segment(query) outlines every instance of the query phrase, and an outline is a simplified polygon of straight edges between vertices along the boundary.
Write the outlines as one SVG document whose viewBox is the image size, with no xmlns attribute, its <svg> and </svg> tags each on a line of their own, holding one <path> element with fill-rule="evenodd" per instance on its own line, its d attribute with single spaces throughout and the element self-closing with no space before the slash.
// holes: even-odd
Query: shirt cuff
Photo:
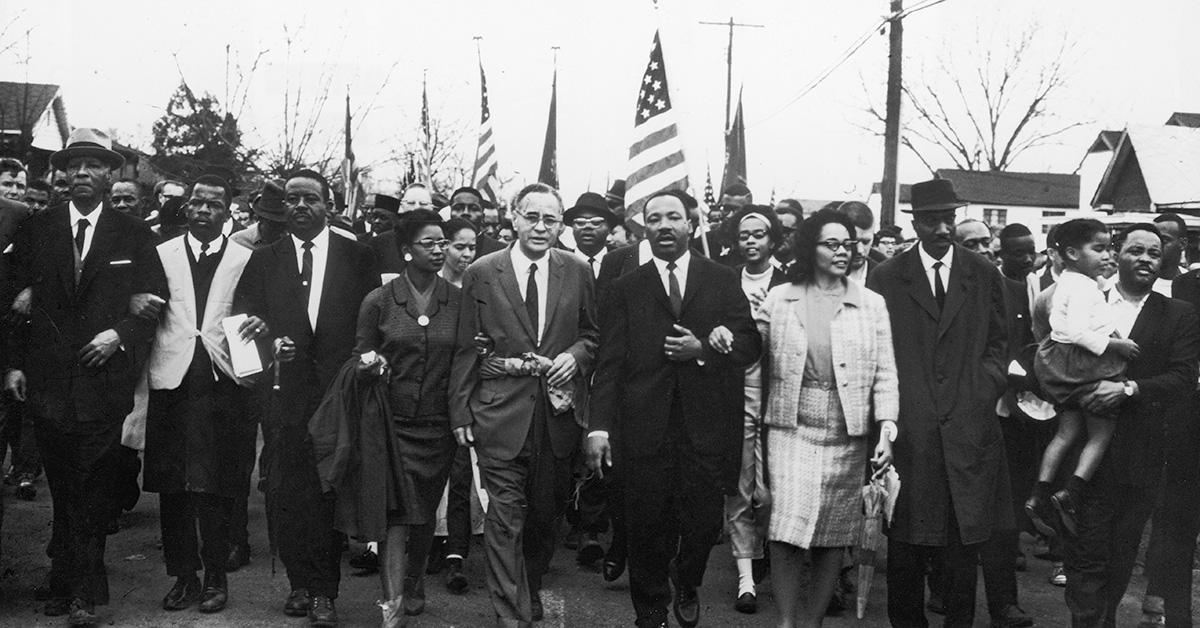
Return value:
<svg viewBox="0 0 1200 628">
<path fill-rule="evenodd" d="M 605 430 L 595 430 L 588 433 L 588 438 L 596 436 L 605 438 L 609 438 L 609 433 Z"/>
</svg>

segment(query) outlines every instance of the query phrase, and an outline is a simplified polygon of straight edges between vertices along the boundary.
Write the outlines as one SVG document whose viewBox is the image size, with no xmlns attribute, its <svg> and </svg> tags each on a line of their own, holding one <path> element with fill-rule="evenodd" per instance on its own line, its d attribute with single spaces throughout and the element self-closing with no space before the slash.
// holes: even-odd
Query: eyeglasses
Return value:
<svg viewBox="0 0 1200 628">
<path fill-rule="evenodd" d="M 458 203 L 451 205 L 451 210 L 456 213 L 467 212 L 475 212 L 482 211 L 482 207 L 480 205 L 472 203 Z"/>
<path fill-rule="evenodd" d="M 754 239 L 765 239 L 768 235 L 766 230 L 758 229 L 760 230 L 746 231 L 740 231 L 738 234 L 739 241 L 745 242 Z"/>
<path fill-rule="evenodd" d="M 548 230 L 556 227 L 562 223 L 562 219 L 552 216 L 533 213 L 529 213 L 527 214 L 519 214 L 522 219 L 535 227 L 539 222 L 544 225 Z"/>
<path fill-rule="evenodd" d="M 402 203 L 405 207 L 414 208 L 432 208 L 432 203 L 427 201 L 403 200 Z"/>
<path fill-rule="evenodd" d="M 578 228 L 587 228 L 585 227 L 600 228 L 606 224 L 606 219 L 602 217 L 592 217 L 590 218 L 575 218 L 572 222 L 573 227 Z"/>
<path fill-rule="evenodd" d="M 412 243 L 422 247 L 427 250 L 431 251 L 437 248 L 446 249 L 450 243 L 450 239 L 444 239 L 425 238 Z"/>
<path fill-rule="evenodd" d="M 851 239 L 842 241 L 830 239 L 830 240 L 821 241 L 816 244 L 826 248 L 832 252 L 836 252 L 840 249 L 844 248 L 849 252 L 854 252 L 859 244 L 857 240 Z"/>
</svg>

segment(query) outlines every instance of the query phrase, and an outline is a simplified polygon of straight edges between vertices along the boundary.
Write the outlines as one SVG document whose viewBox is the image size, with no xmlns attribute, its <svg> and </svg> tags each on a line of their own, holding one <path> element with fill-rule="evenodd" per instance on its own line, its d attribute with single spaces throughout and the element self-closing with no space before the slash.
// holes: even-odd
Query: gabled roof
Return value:
<svg viewBox="0 0 1200 628">
<path fill-rule="evenodd" d="M 902 184 L 899 185 L 899 198 L 897 199 L 897 203 L 902 204 L 911 204 L 911 184 Z M 881 182 L 875 182 L 872 184 L 871 195 L 881 195 L 882 184 Z"/>
<path fill-rule="evenodd" d="M 42 117 L 48 108 L 53 109 L 54 119 L 61 141 L 65 144 L 70 132 L 58 85 L 49 84 L 21 83 L 0 81 L 0 131 L 9 131 L 30 130 Z"/>
<path fill-rule="evenodd" d="M 1112 204 L 1112 197 L 1124 175 L 1139 172 L 1150 203 L 1156 208 L 1200 208 L 1200 128 L 1176 125 L 1166 126 L 1130 126 L 1123 133 L 1121 141 L 1093 197 L 1093 206 Z"/>
<path fill-rule="evenodd" d="M 1079 205 L 1080 176 L 1076 174 L 1010 172 L 1002 171 L 974 171 L 951 169 L 940 169 L 936 171 L 938 178 L 952 181 L 957 195 L 961 200 L 978 205 L 1019 206 L 1077 209 Z"/>
<path fill-rule="evenodd" d="M 1116 150 L 1115 149 L 1122 135 L 1122 131 L 1106 130 L 1102 130 L 1089 148 L 1087 152 L 1090 153 L 1108 151 Z"/>
<path fill-rule="evenodd" d="M 1200 128 L 1200 113 L 1180 112 L 1174 112 L 1165 124 L 1169 126 L 1178 126 L 1192 128 Z"/>
</svg>

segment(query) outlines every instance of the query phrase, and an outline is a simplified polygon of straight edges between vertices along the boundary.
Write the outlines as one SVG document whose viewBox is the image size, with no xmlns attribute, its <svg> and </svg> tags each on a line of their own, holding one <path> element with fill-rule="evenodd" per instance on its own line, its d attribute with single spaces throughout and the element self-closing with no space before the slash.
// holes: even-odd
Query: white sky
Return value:
<svg viewBox="0 0 1200 628">
<path fill-rule="evenodd" d="M 882 103 L 887 59 L 887 36 L 879 33 L 817 89 L 789 105 L 800 90 L 886 12 L 887 0 L 754 0 L 664 0 L 656 13 L 650 0 L 575 2 L 546 0 L 390 2 L 241 1 L 80 3 L 63 0 L 5 0 L 0 7 L 0 27 L 12 23 L 0 44 L 20 38 L 19 46 L 0 57 L 0 80 L 60 83 L 72 125 L 115 129 L 122 140 L 148 150 L 151 128 L 180 79 L 174 56 L 194 89 L 224 98 L 226 43 L 235 63 L 248 64 L 258 50 L 266 49 L 242 120 L 248 142 L 270 143 L 280 134 L 284 81 L 311 87 L 324 58 L 334 62 L 333 91 L 321 125 L 328 138 L 341 131 L 344 90 L 348 84 L 355 109 L 366 106 L 394 62 L 397 69 L 356 132 L 355 149 L 359 162 L 381 164 L 403 139 L 416 137 L 422 74 L 427 69 L 431 112 L 466 131 L 460 147 L 468 164 L 474 157 L 479 93 L 473 35 L 481 35 L 501 172 L 519 181 L 536 178 L 546 121 L 552 66 L 551 46 L 558 45 L 558 163 L 563 192 L 568 199 L 623 175 L 637 92 L 655 25 L 661 25 L 669 82 L 697 192 L 709 164 L 718 185 L 722 166 L 726 28 L 698 25 L 699 20 L 763 23 L 766 29 L 737 29 L 734 46 L 734 89 L 744 84 L 750 185 L 759 197 L 864 198 L 882 170 L 882 140 L 860 129 L 868 97 Z M 1097 130 L 1139 123 L 1162 124 L 1173 110 L 1200 111 L 1200 50 L 1191 31 L 1200 20 L 1200 4 L 1190 0 L 1004 0 L 950 0 L 905 19 L 905 69 L 911 79 L 941 54 L 963 59 L 977 48 L 977 34 L 1000 39 L 1036 20 L 1048 42 L 1072 39 L 1071 84 L 1050 106 L 1061 119 L 1091 123 L 1063 137 L 1061 145 L 1029 153 L 1014 169 L 1073 172 Z M 927 179 L 927 170 L 901 149 L 901 181 Z M 291 62 L 285 58 L 285 27 L 296 35 Z"/>
</svg>

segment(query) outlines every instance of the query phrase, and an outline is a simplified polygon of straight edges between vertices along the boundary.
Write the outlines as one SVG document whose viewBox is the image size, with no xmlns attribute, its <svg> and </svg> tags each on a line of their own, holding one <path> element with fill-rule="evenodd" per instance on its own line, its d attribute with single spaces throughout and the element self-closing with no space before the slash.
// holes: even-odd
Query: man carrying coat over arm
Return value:
<svg viewBox="0 0 1200 628">
<path fill-rule="evenodd" d="M 628 529 L 630 589 L 638 627 L 667 626 L 667 602 L 673 599 L 674 613 L 681 626 L 695 626 L 699 620 L 698 588 L 702 581 L 710 550 L 719 538 L 724 520 L 724 496 L 736 487 L 741 461 L 744 369 L 759 358 L 762 343 L 736 272 L 688 251 L 690 227 L 685 203 L 677 191 L 662 191 L 650 197 L 644 208 L 647 236 L 654 256 L 651 262 L 612 282 L 602 305 L 600 346 L 590 414 L 589 465 L 600 474 L 608 465 L 621 466 Z M 722 347 L 709 345 L 710 331 L 724 326 Z"/>
</svg>

